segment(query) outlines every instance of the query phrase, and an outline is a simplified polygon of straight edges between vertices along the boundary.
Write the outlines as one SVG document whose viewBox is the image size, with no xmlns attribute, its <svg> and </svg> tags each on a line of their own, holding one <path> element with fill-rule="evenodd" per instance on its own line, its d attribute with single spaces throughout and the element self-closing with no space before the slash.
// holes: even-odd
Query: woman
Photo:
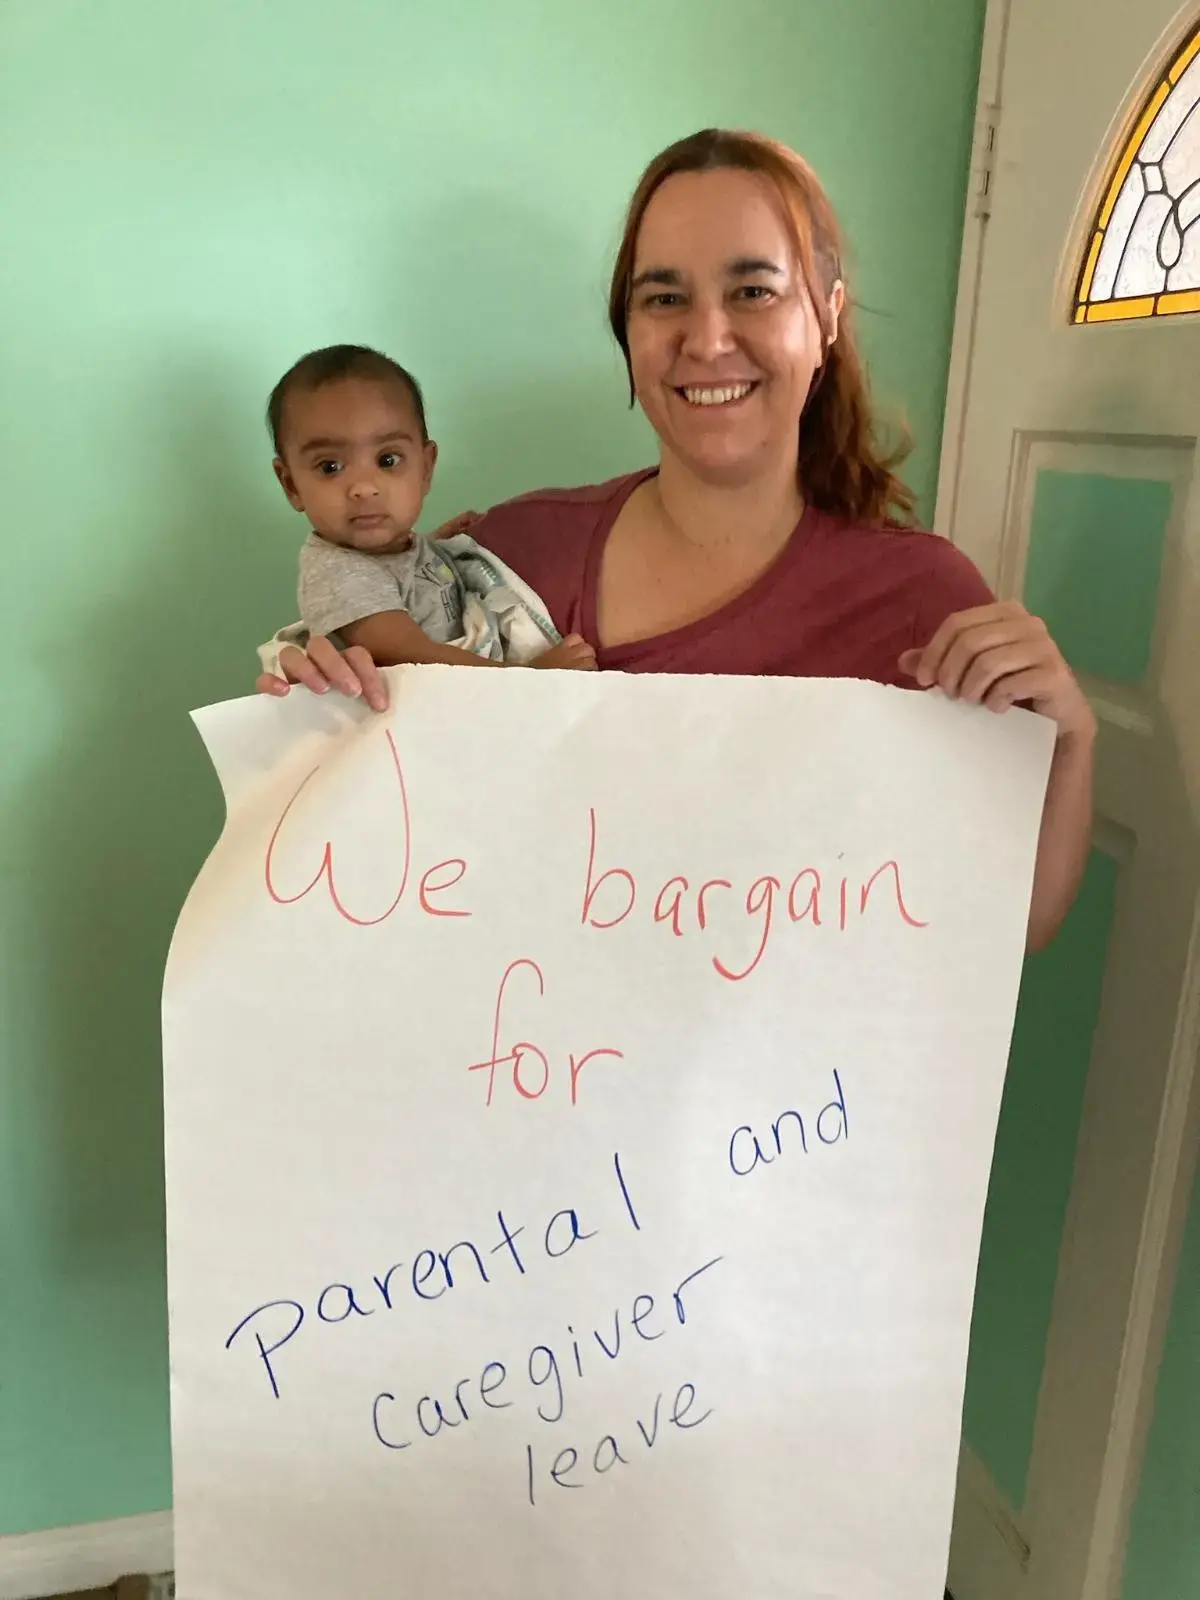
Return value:
<svg viewBox="0 0 1200 1600">
<path fill-rule="evenodd" d="M 560 632 L 588 639 L 602 669 L 854 677 L 928 688 L 1000 711 L 1020 702 L 1055 720 L 1058 734 L 1040 836 L 1029 926 L 1031 949 L 1052 939 L 1077 892 L 1089 842 L 1095 720 L 1085 696 L 1041 622 L 1015 603 L 997 604 L 973 565 L 946 540 L 906 528 L 914 499 L 877 443 L 843 281 L 838 228 L 827 198 L 807 164 L 792 151 L 759 135 L 707 129 L 672 146 L 651 162 L 632 198 L 611 285 L 610 322 L 626 360 L 632 390 L 661 441 L 659 465 L 598 487 L 536 493 L 492 509 L 472 530 L 542 595 Z M 314 638 L 305 653 L 289 647 L 257 685 L 263 693 L 287 694 L 289 681 L 363 697 L 378 710 L 387 704 L 383 680 L 367 653 Z"/>
</svg>

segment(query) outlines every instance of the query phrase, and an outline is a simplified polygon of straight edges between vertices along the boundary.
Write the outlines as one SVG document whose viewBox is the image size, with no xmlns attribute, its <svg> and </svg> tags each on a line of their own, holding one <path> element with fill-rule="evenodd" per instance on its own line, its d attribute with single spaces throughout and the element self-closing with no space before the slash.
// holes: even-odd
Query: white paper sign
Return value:
<svg viewBox="0 0 1200 1600">
<path fill-rule="evenodd" d="M 245 700 L 197 716 L 228 797 L 229 820 L 183 911 L 170 956 L 164 1002 L 176 1542 L 180 1600 L 300 1600 L 320 1596 L 494 1600 L 935 1600 L 945 1575 L 973 1283 L 992 1146 L 1014 1009 L 1052 727 L 1025 712 L 997 718 L 928 696 L 853 683 L 422 669 L 394 674 L 395 712 L 381 719 L 331 699 Z"/>
</svg>

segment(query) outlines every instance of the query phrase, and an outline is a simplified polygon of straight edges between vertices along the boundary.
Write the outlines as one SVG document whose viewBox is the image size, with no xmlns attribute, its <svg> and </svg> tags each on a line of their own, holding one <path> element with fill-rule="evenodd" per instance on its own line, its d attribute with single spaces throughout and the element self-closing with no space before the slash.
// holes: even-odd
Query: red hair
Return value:
<svg viewBox="0 0 1200 1600">
<path fill-rule="evenodd" d="M 851 305 L 847 297 L 832 346 L 828 342 L 833 332 L 829 301 L 835 283 L 843 278 L 840 229 L 826 193 L 809 164 L 787 146 L 753 132 L 707 129 L 682 139 L 656 156 L 643 173 L 630 202 L 610 286 L 608 319 L 629 371 L 632 403 L 634 394 L 627 325 L 637 237 L 647 206 L 658 188 L 673 174 L 735 169 L 758 174 L 771 183 L 787 217 L 797 259 L 827 347 L 825 357 L 799 424 L 798 474 L 804 495 L 816 508 L 857 521 L 912 521 L 916 497 L 895 471 L 911 447 L 906 434 L 890 449 L 879 438 L 867 381 L 855 338 Z"/>
</svg>

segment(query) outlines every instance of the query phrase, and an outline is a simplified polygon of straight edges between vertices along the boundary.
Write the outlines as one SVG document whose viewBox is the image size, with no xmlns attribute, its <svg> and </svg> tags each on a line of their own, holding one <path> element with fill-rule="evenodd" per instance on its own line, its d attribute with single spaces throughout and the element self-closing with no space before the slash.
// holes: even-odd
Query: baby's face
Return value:
<svg viewBox="0 0 1200 1600">
<path fill-rule="evenodd" d="M 406 548 L 430 485 L 436 458 L 436 445 L 422 440 L 420 423 L 409 393 L 401 383 L 349 377 L 311 390 L 301 389 L 287 396 L 282 419 L 282 455 L 273 466 L 292 507 L 304 513 L 317 533 L 334 543 L 376 553 Z"/>
</svg>

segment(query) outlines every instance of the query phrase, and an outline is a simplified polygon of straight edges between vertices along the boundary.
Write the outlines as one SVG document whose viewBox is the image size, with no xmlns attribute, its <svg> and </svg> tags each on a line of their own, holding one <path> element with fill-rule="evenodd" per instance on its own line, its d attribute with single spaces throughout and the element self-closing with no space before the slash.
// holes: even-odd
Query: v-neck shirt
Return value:
<svg viewBox="0 0 1200 1600">
<path fill-rule="evenodd" d="M 853 522 L 807 506 L 783 550 L 747 589 L 703 617 L 651 637 L 603 648 L 598 642 L 597 601 L 601 564 L 607 537 L 630 496 L 656 469 L 647 469 L 597 485 L 536 491 L 494 507 L 472 530 L 473 536 L 507 563 L 540 595 L 560 633 L 578 633 L 596 647 L 600 669 L 643 672 L 848 677 L 913 687 L 897 666 L 902 651 L 925 644 L 948 615 L 990 602 L 993 594 L 973 563 L 944 538 L 924 531 Z"/>
</svg>

